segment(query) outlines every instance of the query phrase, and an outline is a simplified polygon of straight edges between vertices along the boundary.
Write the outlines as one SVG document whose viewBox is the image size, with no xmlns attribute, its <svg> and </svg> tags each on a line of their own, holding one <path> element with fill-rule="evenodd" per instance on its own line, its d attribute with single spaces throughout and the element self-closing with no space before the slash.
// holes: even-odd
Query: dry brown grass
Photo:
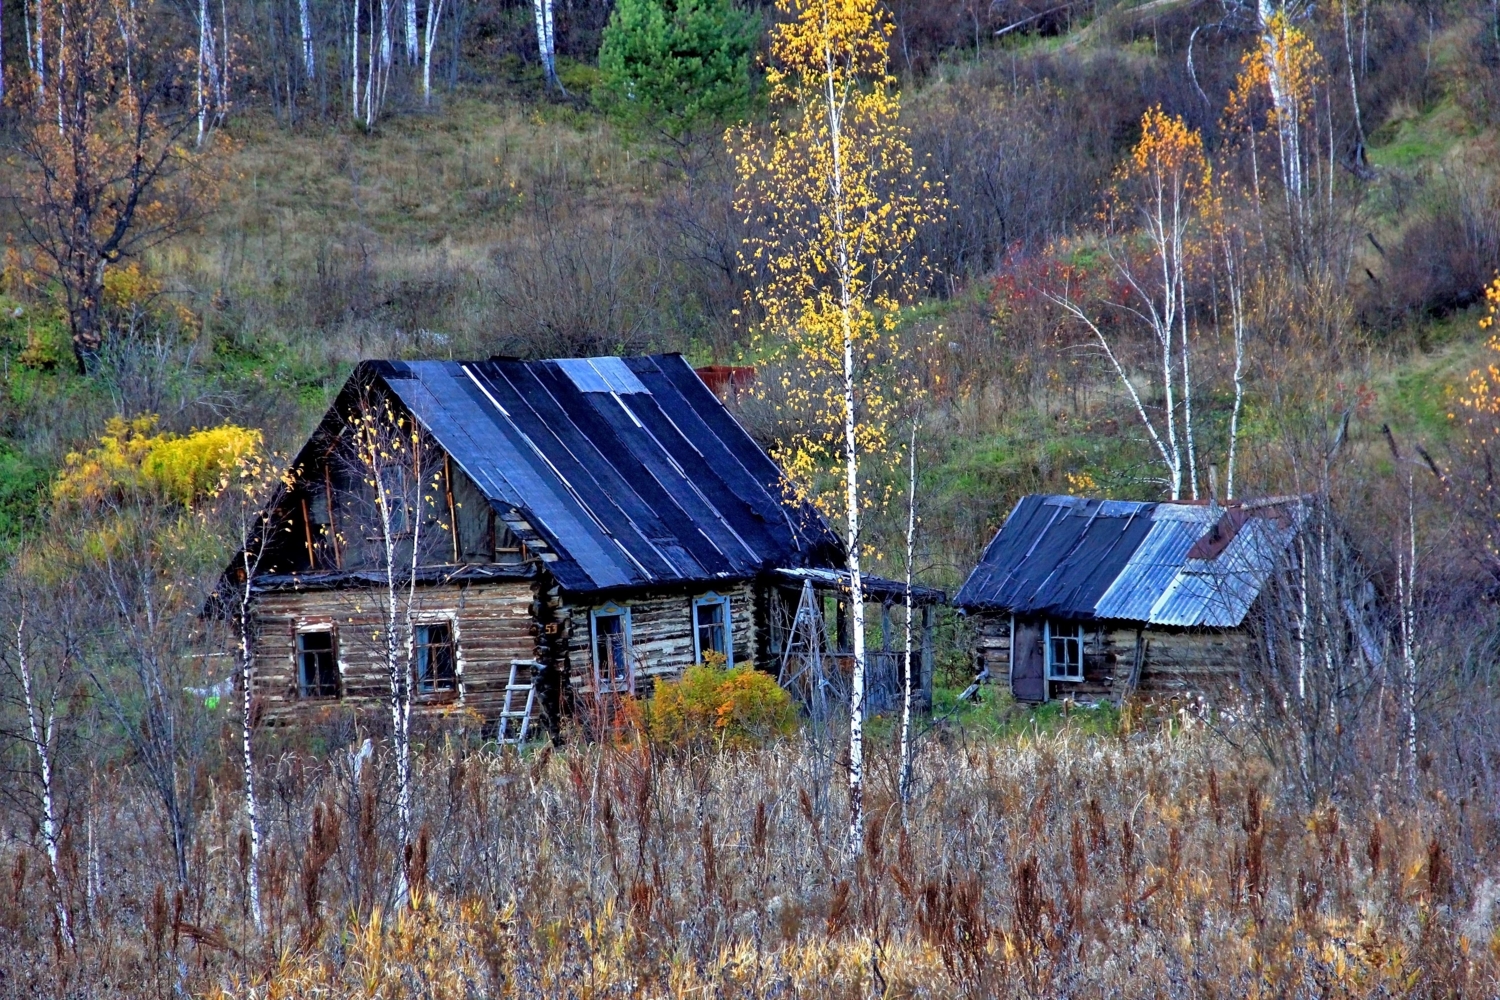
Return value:
<svg viewBox="0 0 1500 1000">
<path fill-rule="evenodd" d="M 1438 795 L 1395 809 L 1290 806 L 1267 768 L 1205 732 L 1165 729 L 1128 736 L 1088 737 L 1068 730 L 1041 738 L 931 746 L 919 765 L 921 794 L 904 812 L 891 796 L 889 759 L 881 758 L 862 860 L 844 859 L 837 768 L 800 741 L 752 752 L 688 755 L 638 745 L 502 754 L 435 746 L 420 760 L 421 836 L 410 854 L 411 902 L 398 903 L 387 791 L 373 765 L 356 779 L 342 750 L 326 760 L 289 752 L 266 766 L 266 933 L 255 936 L 246 917 L 236 793 L 227 780 L 213 785 L 197 838 L 189 886 L 160 882 L 172 868 L 153 820 L 129 785 L 100 780 L 94 801 L 73 805 L 64 889 L 80 931 L 76 952 L 57 941 L 41 857 L 16 841 L 2 849 L 10 876 L 0 893 L 0 983 L 8 994 L 290 996 L 982 996 L 1253 997 L 1494 996 L 1500 987 L 1500 938 L 1490 914 L 1500 842 L 1493 804 L 1452 802 Z M 98 849 L 99 891 L 86 900 L 89 823 Z"/>
<path fill-rule="evenodd" d="M 294 132 L 252 113 L 234 121 L 234 180 L 203 232 L 162 251 L 152 263 L 204 312 L 208 327 L 258 353 L 280 344 L 305 363 L 324 368 L 362 357 L 599 352 L 681 342 L 701 332 L 702 322 L 671 322 L 702 291 L 682 266 L 688 255 L 673 248 L 684 232 L 656 213 L 664 191 L 681 186 L 681 178 L 642 148 L 622 141 L 602 118 L 563 107 L 534 107 L 471 97 L 452 100 L 441 114 L 392 117 L 374 135 L 332 124 Z"/>
</svg>

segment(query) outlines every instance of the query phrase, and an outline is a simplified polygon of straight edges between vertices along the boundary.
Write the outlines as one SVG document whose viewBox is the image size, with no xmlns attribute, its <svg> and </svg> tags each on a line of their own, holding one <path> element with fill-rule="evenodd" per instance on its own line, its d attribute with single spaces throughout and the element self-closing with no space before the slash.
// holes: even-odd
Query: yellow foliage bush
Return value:
<svg viewBox="0 0 1500 1000">
<path fill-rule="evenodd" d="M 667 743 L 684 744 L 711 742 L 730 747 L 757 746 L 793 732 L 798 724 L 797 711 L 786 691 L 769 675 L 746 663 L 726 670 L 721 656 L 718 663 L 689 667 L 680 680 L 658 683 L 647 713 L 648 731 L 653 738 Z"/>
<path fill-rule="evenodd" d="M 53 487 L 53 498 L 62 503 L 96 503 L 142 490 L 185 505 L 218 491 L 229 474 L 244 458 L 261 449 L 261 431 L 228 424 L 180 435 L 156 430 L 158 416 L 149 413 L 130 420 L 111 417 L 97 445 L 85 452 L 70 453 Z"/>
</svg>

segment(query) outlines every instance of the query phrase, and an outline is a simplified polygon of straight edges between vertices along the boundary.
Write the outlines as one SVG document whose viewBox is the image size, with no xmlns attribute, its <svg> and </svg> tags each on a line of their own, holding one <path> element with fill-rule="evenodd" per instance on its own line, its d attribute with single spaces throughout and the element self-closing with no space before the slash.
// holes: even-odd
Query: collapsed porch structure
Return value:
<svg viewBox="0 0 1500 1000">
<path fill-rule="evenodd" d="M 772 589 L 768 619 L 770 652 L 780 683 L 794 693 L 814 718 L 825 718 L 840 705 L 847 705 L 854 660 L 849 625 L 850 575 L 847 570 L 796 568 L 776 571 L 777 585 Z M 867 608 L 874 605 L 878 625 L 880 642 L 873 649 L 867 641 L 863 715 L 868 717 L 898 710 L 904 699 L 907 672 L 904 613 L 907 596 L 905 583 L 862 574 L 861 580 Z M 914 711 L 930 712 L 933 686 L 935 609 L 947 599 L 942 591 L 913 584 L 911 588 L 911 681 Z"/>
</svg>

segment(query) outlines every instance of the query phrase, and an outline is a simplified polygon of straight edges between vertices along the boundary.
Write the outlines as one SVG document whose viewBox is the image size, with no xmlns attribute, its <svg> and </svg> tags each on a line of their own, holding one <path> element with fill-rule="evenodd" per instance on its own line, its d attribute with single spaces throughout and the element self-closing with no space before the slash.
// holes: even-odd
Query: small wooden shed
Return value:
<svg viewBox="0 0 1500 1000">
<path fill-rule="evenodd" d="M 1286 557 L 1302 517 L 1299 498 L 1279 498 L 1235 504 L 1119 501 L 1032 494 L 1018 503 L 957 595 L 955 603 L 975 624 L 975 666 L 982 678 L 1007 685 L 1017 700 L 1034 704 L 1057 698 L 1118 701 L 1130 692 L 1218 697 L 1239 685 L 1250 639 L 1245 620 L 1276 568 Z"/>
<path fill-rule="evenodd" d="M 290 487 L 261 523 L 271 541 L 250 572 L 256 697 L 266 720 L 285 721 L 342 707 L 381 708 L 390 700 L 391 676 L 382 636 L 390 609 L 388 566 L 399 561 L 413 585 L 399 614 L 409 616 L 416 712 L 471 710 L 492 724 L 507 711 L 508 691 L 529 687 L 538 715 L 554 722 L 564 713 L 623 695 L 650 696 L 655 683 L 711 656 L 778 671 L 788 605 L 810 584 L 834 605 L 847 593 L 842 542 L 813 507 L 790 500 L 781 471 L 680 355 L 479 362 L 366 362 L 359 366 L 292 466 Z M 389 489 L 384 508 L 400 523 L 398 536 L 385 546 L 373 486 L 380 476 L 350 457 L 352 429 L 372 408 L 419 440 L 424 456 L 405 499 Z M 869 578 L 866 600 L 887 606 L 901 599 L 901 585 Z M 921 704 L 930 704 L 931 655 L 923 657 Z M 240 559 L 226 577 L 227 591 L 245 588 Z M 918 603 L 929 604 L 943 595 L 921 591 Z"/>
</svg>

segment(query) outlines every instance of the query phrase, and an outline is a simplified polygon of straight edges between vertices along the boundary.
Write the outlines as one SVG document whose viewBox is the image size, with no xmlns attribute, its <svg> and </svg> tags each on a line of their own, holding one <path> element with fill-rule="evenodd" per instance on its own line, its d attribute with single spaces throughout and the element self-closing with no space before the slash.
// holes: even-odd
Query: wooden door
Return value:
<svg viewBox="0 0 1500 1000">
<path fill-rule="evenodd" d="M 1041 622 L 1014 621 L 1012 628 L 1010 687 L 1013 695 L 1018 701 L 1038 703 L 1047 701 L 1047 684 L 1043 651 L 1043 631 Z"/>
</svg>

